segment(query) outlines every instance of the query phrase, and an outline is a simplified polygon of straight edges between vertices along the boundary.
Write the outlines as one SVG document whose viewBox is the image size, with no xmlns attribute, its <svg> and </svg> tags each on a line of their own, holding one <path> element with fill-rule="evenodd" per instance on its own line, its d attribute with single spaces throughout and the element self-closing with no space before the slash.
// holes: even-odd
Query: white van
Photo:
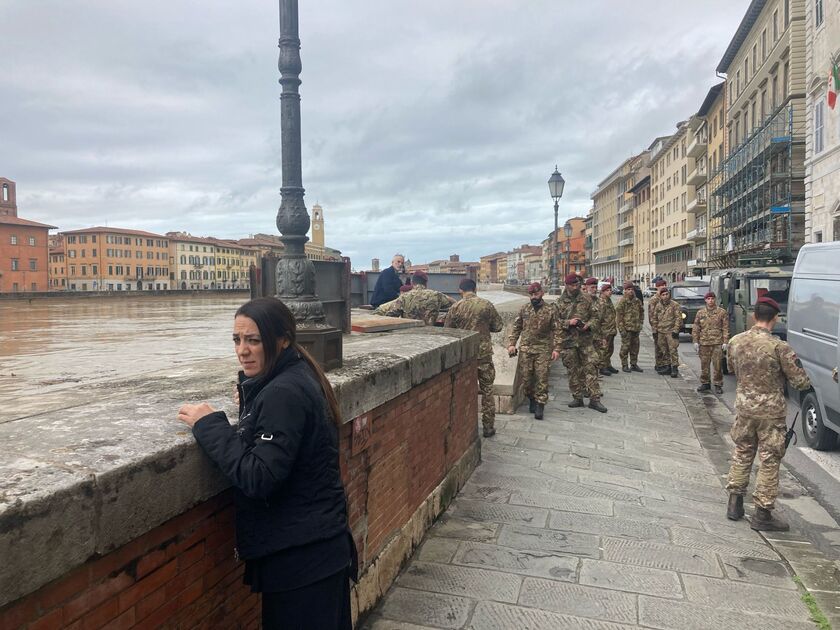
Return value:
<svg viewBox="0 0 840 630">
<path fill-rule="evenodd" d="M 840 242 L 804 245 L 800 250 L 794 270 L 788 305 L 788 340 L 798 355 L 811 381 L 812 389 L 799 392 L 791 392 L 791 396 L 798 397 L 801 409 L 803 437 L 809 446 L 821 451 L 837 447 L 840 430 L 840 385 L 837 380 L 840 362 Z"/>
</svg>

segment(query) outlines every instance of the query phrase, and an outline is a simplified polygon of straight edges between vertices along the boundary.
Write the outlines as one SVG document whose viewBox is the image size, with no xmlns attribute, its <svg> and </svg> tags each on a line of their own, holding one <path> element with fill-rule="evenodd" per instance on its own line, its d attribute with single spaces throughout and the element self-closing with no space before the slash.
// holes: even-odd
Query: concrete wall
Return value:
<svg viewBox="0 0 840 630">
<path fill-rule="evenodd" d="M 188 430 L 173 419 L 179 404 L 185 400 L 206 400 L 231 412 L 230 390 L 235 362 L 224 359 L 133 379 L 92 396 L 88 405 L 46 404 L 35 411 L 21 408 L 19 417 L 0 425 L 0 441 L 7 453 L 0 457 L 0 618 L 3 628 L 102 627 L 257 627 L 258 602 L 241 583 L 242 565 L 234 560 L 231 494 L 226 481 L 200 451 Z M 328 375 L 339 397 L 344 423 L 340 432 L 341 467 L 349 501 L 351 526 L 364 572 L 353 593 L 354 615 L 364 614 L 385 591 L 435 518 L 443 511 L 478 463 L 476 359 L 478 336 L 465 331 L 419 328 L 401 332 L 347 337 L 344 367 Z"/>
</svg>

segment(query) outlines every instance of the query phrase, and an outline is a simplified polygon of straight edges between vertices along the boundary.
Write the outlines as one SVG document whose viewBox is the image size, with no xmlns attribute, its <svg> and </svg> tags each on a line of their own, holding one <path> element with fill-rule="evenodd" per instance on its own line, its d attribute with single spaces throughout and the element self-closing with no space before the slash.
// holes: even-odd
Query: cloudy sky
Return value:
<svg viewBox="0 0 840 630">
<path fill-rule="evenodd" d="M 359 270 L 399 249 L 418 263 L 459 253 L 463 260 L 543 239 L 553 226 L 553 208 L 546 182 L 556 163 L 567 181 L 560 218 L 587 214 L 590 193 L 614 167 L 697 110 L 716 78 L 714 71 L 750 0 L 705 0 L 688 4 L 671 0 L 312 0 L 301 0 L 303 157 L 307 207 L 319 202 L 325 209 L 327 244 L 343 251 Z M 102 224 L 161 232 L 173 230 L 232 238 L 259 232 L 275 233 L 280 181 L 280 146 L 277 3 L 269 0 L 147 0 L 138 3 L 107 0 L 1 0 L 0 5 L 0 175 L 17 181 L 19 215 L 70 229 Z"/>
</svg>

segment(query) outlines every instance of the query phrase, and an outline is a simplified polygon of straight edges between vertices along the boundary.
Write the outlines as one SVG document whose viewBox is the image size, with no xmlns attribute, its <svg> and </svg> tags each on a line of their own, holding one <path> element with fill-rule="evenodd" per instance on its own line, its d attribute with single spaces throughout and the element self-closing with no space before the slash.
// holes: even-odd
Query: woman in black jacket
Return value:
<svg viewBox="0 0 840 630">
<path fill-rule="evenodd" d="M 262 593 L 262 628 L 351 630 L 349 579 L 356 579 L 356 550 L 349 531 L 345 494 L 340 475 L 336 427 L 340 422 L 338 405 L 331 387 L 319 365 L 296 342 L 295 318 L 282 302 L 273 298 L 259 298 L 242 305 L 235 314 L 233 336 L 236 353 L 242 367 L 238 387 L 240 412 L 238 428 L 231 425 L 223 412 L 214 411 L 207 403 L 182 405 L 177 418 L 191 427 L 196 440 L 209 457 L 219 466 L 235 488 L 236 518 L 236 554 L 245 561 L 244 579 L 254 592 Z"/>
</svg>

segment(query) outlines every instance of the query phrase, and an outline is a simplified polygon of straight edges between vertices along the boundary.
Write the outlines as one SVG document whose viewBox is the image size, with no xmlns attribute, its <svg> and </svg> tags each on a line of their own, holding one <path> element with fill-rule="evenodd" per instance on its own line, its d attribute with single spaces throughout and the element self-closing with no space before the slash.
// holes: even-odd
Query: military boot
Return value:
<svg viewBox="0 0 840 630">
<path fill-rule="evenodd" d="M 536 404 L 537 404 L 535 399 L 531 397 L 530 399 L 529 397 L 529 413 L 533 414 L 536 410 Z"/>
<path fill-rule="evenodd" d="M 544 403 L 536 403 L 535 407 L 534 418 L 537 420 L 542 420 L 544 415 Z"/>
<path fill-rule="evenodd" d="M 489 427 L 485 427 L 484 429 L 483 427 L 483 436 L 484 438 L 488 438 L 493 437 L 496 433 L 495 429 L 493 427 L 487 428 Z"/>
<path fill-rule="evenodd" d="M 631 365 L 631 371 L 638 372 L 642 373 L 644 370 L 634 363 L 634 364 Z"/>
<path fill-rule="evenodd" d="M 715 385 L 714 388 L 715 393 L 718 394 L 718 395 L 723 394 L 723 386 L 721 385 Z"/>
<path fill-rule="evenodd" d="M 739 520 L 744 516 L 743 497 L 742 495 L 734 494 L 730 494 L 726 514 L 728 519 L 735 521 Z"/>
<path fill-rule="evenodd" d="M 710 384 L 706 383 L 704 383 L 699 386 L 696 391 L 699 392 L 703 392 L 712 390 Z"/>
<path fill-rule="evenodd" d="M 608 369 L 606 368 L 601 368 L 598 373 L 602 375 L 603 376 L 612 376 L 613 373 Z"/>
<path fill-rule="evenodd" d="M 574 408 L 583 407 L 584 403 L 582 399 L 575 398 L 570 402 L 566 405 L 570 408 Z"/>
<path fill-rule="evenodd" d="M 679 377 L 679 373 L 678 368 L 677 366 L 671 366 L 670 369 L 670 376 L 673 378 L 677 378 Z"/>
<path fill-rule="evenodd" d="M 627 373 L 631 372 L 631 368 L 627 365 L 625 364 L 623 365 L 622 366 L 622 371 Z"/>
<path fill-rule="evenodd" d="M 670 371 L 670 367 L 666 366 L 663 366 L 659 365 L 661 366 L 656 366 L 655 369 L 656 373 L 660 375 L 664 375 L 668 372 Z"/>
<path fill-rule="evenodd" d="M 789 525 L 783 521 L 774 516 L 770 510 L 756 506 L 755 513 L 751 521 L 751 528 L 756 531 L 778 531 L 783 532 L 789 530 Z"/>
<path fill-rule="evenodd" d="M 597 411 L 601 413 L 607 413 L 607 409 L 600 401 L 600 399 L 592 398 L 589 403 L 588 407 Z"/>
<path fill-rule="evenodd" d="M 619 370 L 615 368 L 611 365 L 608 365 L 607 368 L 612 374 L 616 374 L 619 373 Z"/>
</svg>

